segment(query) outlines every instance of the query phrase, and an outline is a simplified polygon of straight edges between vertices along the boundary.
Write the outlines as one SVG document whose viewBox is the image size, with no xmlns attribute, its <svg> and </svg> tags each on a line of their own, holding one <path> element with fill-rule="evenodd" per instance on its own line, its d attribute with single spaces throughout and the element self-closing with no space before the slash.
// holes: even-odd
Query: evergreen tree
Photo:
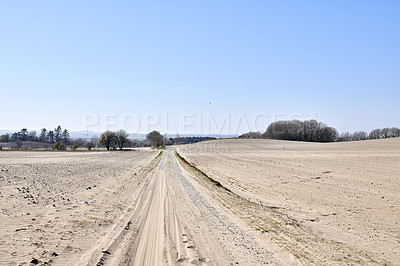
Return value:
<svg viewBox="0 0 400 266">
<path fill-rule="evenodd" d="M 61 142 L 65 145 L 63 146 L 69 145 L 70 141 L 70 135 L 67 129 L 64 129 L 64 130 L 61 136 Z"/>
<path fill-rule="evenodd" d="M 49 131 L 47 135 L 48 139 L 49 144 L 50 143 L 54 143 L 55 142 L 54 139 L 54 132 L 53 131 Z"/>
<path fill-rule="evenodd" d="M 47 130 L 46 128 L 42 128 L 41 131 L 41 133 L 39 139 L 40 142 L 47 142 Z"/>
<path fill-rule="evenodd" d="M 60 142 L 60 141 L 62 137 L 62 129 L 60 125 L 58 127 L 54 129 L 54 137 L 56 142 Z"/>
</svg>

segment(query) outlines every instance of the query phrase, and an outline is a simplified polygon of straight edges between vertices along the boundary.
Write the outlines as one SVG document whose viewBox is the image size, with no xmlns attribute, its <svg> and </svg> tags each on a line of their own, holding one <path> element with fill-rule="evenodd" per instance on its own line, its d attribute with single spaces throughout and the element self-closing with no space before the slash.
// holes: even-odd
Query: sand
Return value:
<svg viewBox="0 0 400 266">
<path fill-rule="evenodd" d="M 172 149 L 168 149 L 156 156 L 158 150 L 143 150 L 132 152 L 4 152 L 0 154 L 1 185 L 0 190 L 1 209 L 0 220 L 1 231 L 0 254 L 0 265 L 46 265 L 204 265 L 280 265 L 284 264 L 297 265 L 295 257 L 279 248 L 276 244 L 258 237 L 259 233 L 252 230 L 229 210 L 225 208 L 215 196 L 219 193 L 217 187 L 207 185 L 194 169 L 175 156 Z"/>
<path fill-rule="evenodd" d="M 374 264 L 400 265 L 400 259 L 400 203 L 400 139 L 325 144 L 264 140 L 234 140 L 211 141 L 195 144 L 169 147 L 165 150 L 142 149 L 120 152 L 40 152 L 0 151 L 0 265 L 213 265 L 339 265 Z"/>
<path fill-rule="evenodd" d="M 292 255 L 281 251 L 274 243 L 259 239 L 256 234 L 220 205 L 213 197 L 214 189 L 208 189 L 202 185 L 200 180 L 190 167 L 184 167 L 174 155 L 172 149 L 167 149 L 154 163 L 155 167 L 147 176 L 140 191 L 135 197 L 121 231 L 117 232 L 108 244 L 103 247 L 107 252 L 102 254 L 95 251 L 90 254 L 90 260 L 83 262 L 93 265 L 100 263 L 102 265 L 147 265 L 151 266 L 164 265 L 263 265 L 267 264 L 276 265 L 289 264 L 298 265 Z M 274 247 L 277 252 L 272 252 Z"/>
<path fill-rule="evenodd" d="M 42 263 L 49 262 L 55 262 L 66 265 L 78 260 L 92 245 L 106 234 L 131 202 L 130 193 L 136 190 L 137 184 L 133 182 L 136 173 L 156 156 L 157 151 L 143 149 L 132 152 L 21 152 L 6 151 L 0 153 L 0 265 L 26 265 L 35 259 Z"/>
<path fill-rule="evenodd" d="M 314 263 L 386 264 L 400 265 L 400 138 L 392 139 L 327 144 L 268 140 L 221 140 L 205 142 L 192 145 L 182 145 L 177 148 L 180 154 L 210 177 L 244 198 L 270 208 L 264 209 L 256 208 L 252 214 L 248 209 L 238 210 L 236 206 L 229 206 L 240 214 L 253 216 L 254 222 L 244 217 L 253 228 L 266 232 L 263 237 L 271 239 L 285 249 L 289 251 L 305 264 Z M 290 219 L 294 226 L 282 226 L 284 216 Z M 271 223 L 278 223 L 271 227 Z"/>
</svg>

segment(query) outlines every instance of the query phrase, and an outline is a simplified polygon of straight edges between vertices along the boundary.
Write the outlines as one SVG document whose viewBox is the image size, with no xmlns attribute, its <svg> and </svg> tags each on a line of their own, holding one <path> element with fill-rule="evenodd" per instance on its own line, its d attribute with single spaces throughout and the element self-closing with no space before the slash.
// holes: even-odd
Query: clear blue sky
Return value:
<svg viewBox="0 0 400 266">
<path fill-rule="evenodd" d="M 297 118 L 302 119 L 316 118 L 342 131 L 368 130 L 389 126 L 400 126 L 400 1 L 269 1 L 265 0 L 131 1 L 0 1 L 0 129 L 27 129 L 53 128 L 59 124 L 70 130 L 91 130 L 100 131 L 113 126 L 146 133 L 147 129 L 158 129 L 163 132 L 208 133 L 207 122 L 214 121 L 217 128 L 224 128 L 223 121 L 229 115 L 231 129 L 218 130 L 222 133 L 239 134 L 249 130 L 264 130 L 273 120 Z M 156 124 L 158 118 L 161 124 L 149 128 L 144 125 Z"/>
</svg>

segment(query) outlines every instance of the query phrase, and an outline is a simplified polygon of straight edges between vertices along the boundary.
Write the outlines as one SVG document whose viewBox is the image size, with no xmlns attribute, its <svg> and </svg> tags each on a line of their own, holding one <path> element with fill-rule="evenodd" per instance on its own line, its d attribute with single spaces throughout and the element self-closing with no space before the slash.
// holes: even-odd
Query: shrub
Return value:
<svg viewBox="0 0 400 266">
<path fill-rule="evenodd" d="M 245 133 L 239 136 L 238 138 L 254 138 L 252 139 L 262 138 L 262 134 L 259 132 L 248 132 L 246 133 Z"/>
<path fill-rule="evenodd" d="M 92 142 L 89 142 L 84 145 L 88 150 L 90 150 L 96 145 Z"/>
<path fill-rule="evenodd" d="M 163 136 L 157 131 L 152 131 L 146 135 L 146 139 L 150 142 L 153 147 L 158 147 L 162 145 L 163 143 Z"/>
<path fill-rule="evenodd" d="M 71 150 L 75 150 L 81 146 L 82 146 L 82 142 L 80 140 L 76 140 L 72 146 L 71 145 Z"/>
<path fill-rule="evenodd" d="M 58 142 L 56 142 L 53 146 L 53 150 L 65 150 L 66 148 L 60 141 Z"/>
<path fill-rule="evenodd" d="M 104 131 L 106 132 L 102 133 L 98 141 L 101 145 L 106 147 L 107 150 L 111 149 L 109 148 L 112 147 L 113 149 L 116 141 L 116 137 L 115 132 L 109 131 Z"/>
<path fill-rule="evenodd" d="M 124 145 L 128 140 L 128 135 L 127 131 L 123 130 L 118 130 L 120 131 L 115 132 L 115 137 L 116 143 L 120 150 L 122 150 L 124 146 Z"/>
<path fill-rule="evenodd" d="M 16 142 L 16 146 L 15 146 L 18 151 L 21 147 L 22 147 L 23 143 L 21 140 L 17 140 Z"/>
</svg>

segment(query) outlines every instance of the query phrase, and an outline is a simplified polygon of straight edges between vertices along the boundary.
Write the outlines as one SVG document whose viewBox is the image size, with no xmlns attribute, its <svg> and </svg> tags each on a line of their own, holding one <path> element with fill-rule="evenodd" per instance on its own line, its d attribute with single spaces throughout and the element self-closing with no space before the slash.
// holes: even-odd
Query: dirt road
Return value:
<svg viewBox="0 0 400 266">
<path fill-rule="evenodd" d="M 275 244 L 262 237 L 262 232 L 253 230 L 226 206 L 225 196 L 226 191 L 206 179 L 171 150 L 168 149 L 158 155 L 159 150 L 139 149 L 132 152 L 80 152 L 76 153 L 34 152 L 0 152 L 0 265 L 221 265 L 230 265 L 297 264 L 293 256 L 281 251 Z"/>
<path fill-rule="evenodd" d="M 115 228 L 123 228 L 107 246 L 99 248 L 89 256 L 93 259 L 87 262 L 91 264 L 97 261 L 97 265 L 244 265 L 283 264 L 296 264 L 292 257 L 279 251 L 274 244 L 265 242 L 233 215 L 225 210 L 213 199 L 212 192 L 197 182 L 190 172 L 185 170 L 179 163 L 172 150 L 166 149 L 156 168 L 148 174 L 146 181 L 137 197 L 124 227 L 119 226 Z"/>
</svg>

